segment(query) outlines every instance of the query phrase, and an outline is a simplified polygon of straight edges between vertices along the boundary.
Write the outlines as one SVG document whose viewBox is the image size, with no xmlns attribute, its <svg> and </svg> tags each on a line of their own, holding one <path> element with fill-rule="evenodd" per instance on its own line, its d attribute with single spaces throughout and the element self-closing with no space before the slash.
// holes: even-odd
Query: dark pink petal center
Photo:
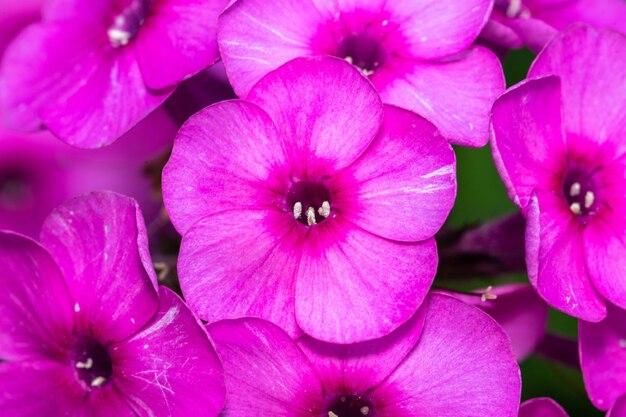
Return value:
<svg viewBox="0 0 626 417">
<path fill-rule="evenodd" d="M 111 24 L 107 32 L 111 46 L 118 47 L 128 44 L 131 40 L 135 38 L 148 15 L 149 12 L 150 0 L 131 0 L 123 2 L 125 3 L 119 12 L 115 13 Z"/>
<path fill-rule="evenodd" d="M 342 395 L 332 398 L 329 404 L 328 410 L 324 417 L 328 416 L 329 417 L 363 417 L 365 416 L 372 417 L 376 415 L 373 410 L 371 402 L 366 398 L 356 395 Z"/>
<path fill-rule="evenodd" d="M 286 201 L 287 206 L 292 212 L 294 218 L 303 224 L 310 226 L 314 224 L 320 223 L 330 217 L 332 210 L 331 194 L 328 188 L 323 184 L 319 182 L 307 181 L 301 181 L 293 184 L 290 188 L 287 194 Z"/>
<path fill-rule="evenodd" d="M 32 205 L 33 201 L 33 195 L 28 177 L 25 173 L 18 169 L 8 169 L 6 170 L 0 171 L 0 208 L 8 210 L 20 210 Z"/>
<path fill-rule="evenodd" d="M 383 64 L 386 59 L 386 54 L 379 41 L 366 33 L 358 35 L 350 35 L 344 38 L 338 45 L 337 55 L 360 68 L 363 74 L 367 76 L 371 75 Z"/>
<path fill-rule="evenodd" d="M 565 173 L 563 180 L 563 193 L 569 207 L 572 212 L 586 222 L 589 216 L 597 212 L 598 204 L 598 188 L 594 178 L 593 172 L 577 166 L 569 166 Z"/>
<path fill-rule="evenodd" d="M 106 347 L 90 336 L 81 336 L 77 338 L 73 348 L 71 360 L 79 380 L 91 389 L 96 389 L 101 387 L 108 383 L 113 373 L 113 366 L 111 357 Z"/>
</svg>

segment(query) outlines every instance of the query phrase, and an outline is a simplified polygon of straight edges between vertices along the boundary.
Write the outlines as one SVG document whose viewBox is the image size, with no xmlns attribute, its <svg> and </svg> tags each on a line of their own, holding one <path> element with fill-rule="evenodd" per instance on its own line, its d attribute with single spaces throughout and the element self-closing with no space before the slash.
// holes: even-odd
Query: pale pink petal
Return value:
<svg viewBox="0 0 626 417">
<path fill-rule="evenodd" d="M 386 240 L 363 230 L 339 217 L 320 224 L 314 229 L 309 231 L 297 275 L 296 288 L 296 317 L 299 325 L 307 334 L 324 341 L 336 343 L 351 343 L 374 339 L 386 335 L 408 320 L 416 311 L 422 302 L 433 280 L 437 265 L 436 245 L 433 239 L 415 243 L 403 243 Z"/>
<path fill-rule="evenodd" d="M 522 40 L 524 45 L 534 52 L 537 53 L 553 38 L 557 35 L 558 31 L 551 26 L 540 19 L 532 18 L 510 18 L 507 23 L 510 27 L 514 29 Z"/>
<path fill-rule="evenodd" d="M 53 211 L 42 226 L 41 240 L 61 269 L 72 295 L 77 327 L 103 342 L 122 339 L 137 331 L 152 317 L 158 306 L 158 295 L 156 289 L 156 276 L 151 262 L 143 217 L 136 202 L 130 198 L 110 192 L 93 193 L 70 200 Z"/>
<path fill-rule="evenodd" d="M 414 347 L 420 336 L 424 322 L 426 308 L 421 308 L 411 319 L 387 336 L 371 341 L 346 345 L 321 342 L 308 336 L 304 336 L 298 339 L 298 344 L 317 371 L 327 392 L 366 392 L 378 385 L 389 376 L 392 371 L 399 365 Z"/>
<path fill-rule="evenodd" d="M 385 117 L 381 131 L 365 154 L 349 167 L 331 180 L 331 188 L 339 190 L 333 197 L 333 202 L 344 209 L 352 222 L 373 233 L 386 238 L 404 241 L 416 241 L 432 237 L 442 226 L 454 202 L 456 192 L 455 157 L 451 147 L 431 123 L 413 113 L 391 106 L 385 106 Z"/>
<path fill-rule="evenodd" d="M 155 316 L 138 332 L 127 339 L 111 346 L 111 357 L 115 366 L 113 378 L 119 391 L 123 392 L 138 416 L 177 417 L 195 416 L 200 417 L 216 417 L 224 404 L 225 390 L 221 366 L 205 330 L 179 297 L 166 287 L 160 287 L 160 306 Z"/>
<path fill-rule="evenodd" d="M 427 310 L 424 327 L 419 340 L 415 348 L 385 382 L 372 392 L 372 397 L 376 400 L 374 406 L 383 417 L 403 415 L 413 415 L 423 417 L 459 417 L 463 416 L 500 417 L 517 417 L 521 387 L 520 372 L 506 335 L 495 321 L 478 309 L 446 295 L 432 294 L 425 301 Z"/>
<path fill-rule="evenodd" d="M 0 263 L 2 270 L 0 277 L 0 345 L 0 359 L 9 360 L 16 360 L 34 357 L 52 357 L 66 348 L 73 329 L 72 302 L 58 267 L 48 253 L 38 244 L 28 238 L 8 232 L 0 232 Z"/>
<path fill-rule="evenodd" d="M 311 39 L 315 36 L 322 17 L 310 0 L 273 0 L 271 4 L 264 0 L 247 0 L 234 2 L 219 18 L 218 39 L 221 54 L 227 73 L 235 91 L 241 97 L 245 97 L 257 81 L 269 72 L 294 58 L 312 55 Z"/>
<path fill-rule="evenodd" d="M 626 135 L 626 64 L 626 39 L 623 34 L 582 25 L 577 25 L 562 33 L 551 42 L 536 59 L 529 72 L 529 76 L 534 77 L 555 74 L 561 78 L 563 104 L 563 121 L 567 132 L 611 147 L 615 155 L 626 154 L 626 141 L 621 139 Z"/>
<path fill-rule="evenodd" d="M 464 53 L 446 60 L 433 62 L 425 61 L 416 61 L 397 58 L 391 60 L 372 76 L 372 81 L 380 93 L 384 102 L 406 108 L 416 112 L 432 122 L 446 138 L 455 144 L 477 147 L 486 145 L 489 135 L 489 113 L 495 99 L 506 89 L 500 62 L 492 52 L 482 47 L 473 47 Z"/>
<path fill-rule="evenodd" d="M 527 81 L 503 94 L 493 106 L 492 125 L 493 136 L 491 142 L 494 159 L 499 172 L 504 181 L 511 199 L 522 208 L 526 207 L 535 188 L 556 189 L 560 187 L 561 176 L 567 161 L 563 130 L 561 124 L 561 101 L 559 80 L 554 76 L 540 79 Z"/>
<path fill-rule="evenodd" d="M 560 405 L 550 398 L 535 398 L 522 403 L 520 409 L 519 417 L 568 417 L 567 413 L 563 409 Z"/>
<path fill-rule="evenodd" d="M 233 321 L 221 321 L 208 326 L 208 330 L 224 369 L 226 385 L 229 394 L 222 416 L 228 417 L 272 416 L 277 417 L 303 417 L 322 412 L 320 408 L 323 399 L 322 386 L 314 370 L 302 352 L 283 330 L 268 322 L 256 319 L 241 319 Z"/>
<path fill-rule="evenodd" d="M 604 410 L 611 408 L 620 397 L 626 394 L 626 311 L 609 304 L 607 317 L 599 323 L 591 323 L 579 320 L 579 347 L 581 366 L 586 389 L 590 399 L 597 408 Z"/>
<path fill-rule="evenodd" d="M 227 101 L 210 106 L 192 117 L 179 131 L 170 159 L 163 172 L 163 193 L 165 205 L 173 223 L 180 233 L 184 234 L 195 223 L 205 217 L 227 210 L 241 208 L 258 208 L 284 204 L 284 198 L 279 199 L 272 189 L 283 190 L 287 187 L 268 180 L 284 165 L 285 158 L 281 141 L 272 122 L 264 111 L 256 106 L 242 101 Z"/>
<path fill-rule="evenodd" d="M 217 45 L 217 21 L 219 15 L 227 4 L 229 0 L 168 0 L 153 3 L 150 10 L 150 14 L 142 26 L 137 38 L 137 55 L 140 68 L 146 83 L 151 89 L 160 89 L 170 87 L 180 82 L 214 63 L 220 57 Z"/>
<path fill-rule="evenodd" d="M 569 209 L 564 198 L 549 191 L 536 190 L 530 200 L 526 215 L 527 219 L 526 240 L 526 256 L 529 278 L 544 300 L 553 307 L 580 319 L 591 321 L 600 321 L 607 315 L 604 301 L 591 282 L 585 264 L 583 225 Z"/>
<path fill-rule="evenodd" d="M 510 49 L 517 49 L 522 47 L 523 43 L 520 37 L 513 29 L 508 26 L 508 17 L 501 17 L 494 11 L 490 19 L 484 27 L 476 43 L 486 46 L 492 50 L 498 51 L 504 47 L 504 54 Z"/>
<path fill-rule="evenodd" d="M 264 318 L 278 324 L 294 337 L 300 333 L 296 324 L 294 300 L 296 271 L 301 253 L 301 246 L 306 227 L 293 219 L 292 214 L 269 210 L 232 210 L 207 217 L 193 226 L 184 236 L 178 262 L 179 277 L 183 293 L 192 310 L 204 320 L 212 322 L 222 319 L 248 316 Z"/>
<path fill-rule="evenodd" d="M 301 58 L 293 60 L 267 75 L 251 90 L 247 99 L 263 108 L 271 117 L 278 130 L 280 136 L 287 141 L 286 151 L 292 163 L 301 166 L 302 171 L 321 161 L 332 170 L 338 170 L 352 163 L 369 146 L 381 127 L 383 116 L 383 107 L 377 92 L 365 77 L 353 66 L 341 59 L 330 57 L 321 58 Z"/>
</svg>

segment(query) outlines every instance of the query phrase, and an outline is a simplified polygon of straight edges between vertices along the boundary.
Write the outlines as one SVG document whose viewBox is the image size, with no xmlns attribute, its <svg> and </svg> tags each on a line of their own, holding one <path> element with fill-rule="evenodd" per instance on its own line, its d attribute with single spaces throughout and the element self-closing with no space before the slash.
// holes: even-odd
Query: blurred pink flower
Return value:
<svg viewBox="0 0 626 417">
<path fill-rule="evenodd" d="M 28 27 L 18 35 L 6 51 L 0 74 L 0 96 L 6 121 L 14 129 L 35 129 L 43 125 L 69 144 L 85 148 L 94 148 L 109 145 L 155 109 L 171 94 L 178 83 L 205 68 L 218 59 L 216 36 L 217 17 L 228 0 L 196 0 L 191 2 L 183 0 L 49 0 L 45 5 L 42 21 Z"/>
<path fill-rule="evenodd" d="M 0 276 L 0 359 L 7 361 L 0 363 L 0 407 L 3 417 L 48 416 L 89 416 L 112 417 L 146 415 L 158 417 L 216 417 L 223 405 L 225 391 L 221 366 L 205 331 L 180 298 L 168 289 L 159 287 L 150 258 L 145 227 L 139 207 L 132 199 L 113 193 L 94 193 L 65 202 L 48 217 L 42 229 L 41 244 L 13 232 L 0 232 L 0 263 L 3 272 Z"/>
<path fill-rule="evenodd" d="M 267 75 L 252 89 L 246 100 L 232 100 L 211 106 L 191 118 L 180 131 L 163 174 L 164 202 L 174 225 L 183 236 L 178 268 L 182 291 L 191 307 L 206 321 L 251 316 L 272 320 L 293 335 L 302 330 L 323 340 L 348 343 L 379 337 L 394 330 L 415 313 L 431 285 L 438 264 L 434 236 L 451 210 L 456 190 L 454 152 L 432 124 L 411 112 L 383 104 L 368 80 L 354 67 L 337 58 L 298 58 Z"/>
<path fill-rule="evenodd" d="M 256 82 L 268 72 L 296 57 L 328 55 L 343 58 L 357 66 L 372 82 L 385 102 L 415 111 L 435 124 L 442 134 L 453 143 L 469 146 L 484 146 L 488 140 L 489 112 L 494 100 L 504 89 L 504 80 L 499 61 L 494 54 L 482 47 L 470 47 L 491 14 L 492 0 L 437 0 L 405 1 L 365 0 L 345 1 L 317 0 L 274 0 L 240 0 L 229 7 L 219 19 L 218 40 L 225 67 L 236 93 L 243 99 Z"/>
<path fill-rule="evenodd" d="M 514 202 L 521 207 L 526 217 L 526 259 L 530 281 L 549 304 L 573 316 L 590 321 L 601 321 L 606 315 L 605 299 L 626 308 L 626 216 L 626 100 L 626 37 L 620 33 L 578 25 L 562 33 L 545 48 L 534 63 L 529 73 L 529 80 L 513 88 L 497 100 L 493 110 L 493 152 L 497 167 Z"/>
</svg>

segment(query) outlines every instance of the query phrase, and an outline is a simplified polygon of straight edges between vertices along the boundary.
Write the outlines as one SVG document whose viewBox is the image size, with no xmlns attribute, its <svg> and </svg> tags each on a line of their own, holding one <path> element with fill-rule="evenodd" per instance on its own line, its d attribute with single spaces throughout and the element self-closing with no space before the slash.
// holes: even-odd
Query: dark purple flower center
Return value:
<svg viewBox="0 0 626 417">
<path fill-rule="evenodd" d="M 118 47 L 128 44 L 131 40 L 135 38 L 148 15 L 149 12 L 150 0 L 129 0 L 119 13 L 115 14 L 112 22 L 107 32 L 111 46 Z"/>
<path fill-rule="evenodd" d="M 596 211 L 597 207 L 597 187 L 593 179 L 593 175 L 585 170 L 578 168 L 570 168 L 565 174 L 563 182 L 563 193 L 570 209 L 575 215 L 585 218 Z"/>
<path fill-rule="evenodd" d="M 77 339 L 72 354 L 72 361 L 79 379 L 91 388 L 99 388 L 107 384 L 111 377 L 113 372 L 112 359 L 107 349 L 100 343 L 91 337 L 87 336 L 82 336 Z"/>
<path fill-rule="evenodd" d="M 361 35 L 350 35 L 344 38 L 340 43 L 338 47 L 337 55 L 360 68 L 364 75 L 369 76 L 373 74 L 385 61 L 385 53 L 379 41 L 365 34 Z"/>
<path fill-rule="evenodd" d="M 371 402 L 367 400 L 367 399 L 357 395 L 343 395 L 337 397 L 331 402 L 327 412 L 327 417 L 362 417 L 366 416 L 371 417 L 375 416 L 373 411 Z"/>
<path fill-rule="evenodd" d="M 303 181 L 293 184 L 287 194 L 287 207 L 292 210 L 293 217 L 303 224 L 310 226 L 325 221 L 331 214 L 331 202 L 330 193 L 327 187 L 317 182 Z"/>
<path fill-rule="evenodd" d="M 4 172 L 0 172 L 0 208 L 11 210 L 23 209 L 25 205 L 30 204 L 33 197 L 31 188 L 30 188 L 28 179 L 23 173 L 18 170 L 8 170 Z"/>
</svg>

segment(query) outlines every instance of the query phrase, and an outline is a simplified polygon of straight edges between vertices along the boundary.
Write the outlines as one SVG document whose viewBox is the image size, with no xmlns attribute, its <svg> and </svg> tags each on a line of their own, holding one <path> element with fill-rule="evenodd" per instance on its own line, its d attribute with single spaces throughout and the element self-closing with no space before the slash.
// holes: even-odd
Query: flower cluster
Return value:
<svg viewBox="0 0 626 417">
<path fill-rule="evenodd" d="M 626 417 L 626 187 L 626 3 L 621 0 L 419 0 L 0 0 L 0 389 L 0 415 L 8 417 L 246 417 L 250 416 L 343 417 L 568 417 L 566 410 L 546 395 L 528 399 L 522 392 L 521 362 L 534 355 L 579 369 L 591 403 L 611 417 Z M 454 207 L 458 211 L 456 146 L 481 147 L 490 144 L 499 177 L 520 213 L 458 230 L 445 224 Z M 538 53 L 525 80 L 507 89 L 502 64 L 510 50 L 524 46 Z M 579 319 L 578 340 L 554 334 L 547 322 L 550 308 Z M 522 269 L 530 283 L 501 280 L 485 287 L 472 282 L 475 275 L 495 279 Z"/>
</svg>

